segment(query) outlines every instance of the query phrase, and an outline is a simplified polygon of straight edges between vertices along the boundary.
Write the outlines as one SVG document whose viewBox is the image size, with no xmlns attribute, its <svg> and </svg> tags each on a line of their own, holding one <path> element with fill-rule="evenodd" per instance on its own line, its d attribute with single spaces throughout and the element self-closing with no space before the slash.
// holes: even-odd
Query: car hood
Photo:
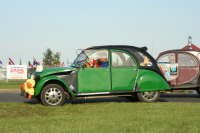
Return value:
<svg viewBox="0 0 200 133">
<path fill-rule="evenodd" d="M 51 68 L 46 68 L 44 69 L 40 72 L 35 72 L 32 74 L 37 75 L 41 76 L 40 77 L 40 78 L 45 76 L 53 74 L 62 72 L 75 71 L 76 69 L 77 68 L 67 67 L 53 67 Z"/>
</svg>

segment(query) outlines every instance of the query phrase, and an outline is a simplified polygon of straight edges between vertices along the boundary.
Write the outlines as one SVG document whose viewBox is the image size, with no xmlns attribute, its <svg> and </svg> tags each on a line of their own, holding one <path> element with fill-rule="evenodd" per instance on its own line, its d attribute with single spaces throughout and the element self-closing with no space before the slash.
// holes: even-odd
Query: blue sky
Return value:
<svg viewBox="0 0 200 133">
<path fill-rule="evenodd" d="M 33 57 L 38 61 L 42 62 L 43 54 L 48 47 L 54 52 L 61 52 L 61 62 L 72 61 L 76 58 L 76 49 L 83 49 L 91 46 L 102 45 L 130 45 L 139 47 L 146 46 L 148 47 L 148 51 L 155 59 L 159 53 L 166 50 L 177 49 L 184 47 L 188 42 L 188 36 L 192 36 L 192 43 L 200 48 L 200 0 L 33 0 L 0 0 L 0 44 L 1 48 L 0 55 L 0 59 L 6 66 L 9 57 L 13 60 L 15 64 L 19 64 L 21 57 L 22 62 L 26 64 L 30 61 L 33 62 Z"/>
</svg>

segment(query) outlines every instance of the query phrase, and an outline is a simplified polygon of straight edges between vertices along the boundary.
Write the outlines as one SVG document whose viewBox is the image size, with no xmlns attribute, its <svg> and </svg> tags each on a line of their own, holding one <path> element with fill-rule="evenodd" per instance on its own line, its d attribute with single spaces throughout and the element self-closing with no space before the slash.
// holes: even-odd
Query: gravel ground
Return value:
<svg viewBox="0 0 200 133">
<path fill-rule="evenodd" d="M 20 89 L 0 89 L 0 92 L 20 92 Z"/>
</svg>

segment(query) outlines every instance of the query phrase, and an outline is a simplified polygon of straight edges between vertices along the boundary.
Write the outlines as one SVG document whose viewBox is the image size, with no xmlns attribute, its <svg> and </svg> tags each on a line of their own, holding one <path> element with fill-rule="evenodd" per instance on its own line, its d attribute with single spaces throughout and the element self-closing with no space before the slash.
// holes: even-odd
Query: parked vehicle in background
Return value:
<svg viewBox="0 0 200 133">
<path fill-rule="evenodd" d="M 117 45 L 115 46 L 95 46 L 91 47 L 81 50 L 71 67 L 65 67 L 47 68 L 40 72 L 36 72 L 32 74 L 33 79 L 35 83 L 34 89 L 35 87 L 34 97 L 40 101 L 47 106 L 56 106 L 63 105 L 66 99 L 74 99 L 72 100 L 81 99 L 93 98 L 114 97 L 126 97 L 128 100 L 133 101 L 139 100 L 143 102 L 156 102 L 160 95 L 160 90 L 169 90 L 170 88 L 168 83 L 158 67 L 156 62 L 154 58 L 146 52 L 147 48 L 145 47 L 140 48 L 132 46 Z M 102 61 L 107 61 L 105 64 L 98 67 L 94 67 L 95 65 L 90 61 L 97 62 Z M 27 98 L 27 91 L 22 90 L 21 94 Z"/>
<path fill-rule="evenodd" d="M 156 60 L 162 72 L 168 81 L 170 81 L 171 85 L 171 88 L 174 90 L 196 90 L 200 95 L 200 79 L 199 74 L 200 74 L 199 70 L 200 64 L 200 52 L 199 50 L 185 49 L 179 49 L 177 50 L 171 50 L 165 51 L 159 54 Z"/>
</svg>

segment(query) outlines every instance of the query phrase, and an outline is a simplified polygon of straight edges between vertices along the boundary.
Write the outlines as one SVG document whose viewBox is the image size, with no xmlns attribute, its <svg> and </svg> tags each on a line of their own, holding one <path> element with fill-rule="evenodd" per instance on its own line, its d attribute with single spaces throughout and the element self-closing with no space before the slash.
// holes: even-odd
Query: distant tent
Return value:
<svg viewBox="0 0 200 133">
<path fill-rule="evenodd" d="M 191 48 L 194 50 L 200 50 L 200 48 L 199 48 L 193 44 L 191 44 Z M 186 46 L 181 49 L 190 49 L 188 45 L 186 45 Z"/>
</svg>

